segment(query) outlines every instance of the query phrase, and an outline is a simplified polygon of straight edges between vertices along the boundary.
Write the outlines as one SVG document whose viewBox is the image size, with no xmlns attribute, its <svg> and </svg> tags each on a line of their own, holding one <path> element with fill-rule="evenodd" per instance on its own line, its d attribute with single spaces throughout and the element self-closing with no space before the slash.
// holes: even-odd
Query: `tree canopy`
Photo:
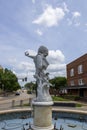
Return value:
<svg viewBox="0 0 87 130">
<path fill-rule="evenodd" d="M 67 82 L 66 78 L 64 77 L 56 77 L 52 79 L 51 78 L 50 82 L 53 86 L 53 88 L 58 89 L 59 89 L 66 86 Z"/>
<path fill-rule="evenodd" d="M 35 90 L 36 84 L 37 83 L 30 82 L 28 83 L 27 83 L 23 86 L 27 89 Z"/>
<path fill-rule="evenodd" d="M 4 90 L 5 91 L 12 91 L 10 92 L 15 91 L 19 89 L 20 89 L 20 85 L 19 84 L 16 76 L 12 71 L 7 69 L 7 68 L 3 69 L 0 69 L 0 88 Z"/>
</svg>

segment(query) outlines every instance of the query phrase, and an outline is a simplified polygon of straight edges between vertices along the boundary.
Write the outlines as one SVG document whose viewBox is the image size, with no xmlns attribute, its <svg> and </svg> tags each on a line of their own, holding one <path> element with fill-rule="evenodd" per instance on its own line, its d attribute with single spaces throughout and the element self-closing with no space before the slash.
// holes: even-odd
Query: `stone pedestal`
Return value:
<svg viewBox="0 0 87 130">
<path fill-rule="evenodd" d="M 52 106 L 53 102 L 52 101 L 50 102 L 34 102 L 33 100 L 32 104 L 34 109 L 34 115 L 32 129 L 35 130 L 53 130 L 54 127 L 52 123 Z"/>
</svg>

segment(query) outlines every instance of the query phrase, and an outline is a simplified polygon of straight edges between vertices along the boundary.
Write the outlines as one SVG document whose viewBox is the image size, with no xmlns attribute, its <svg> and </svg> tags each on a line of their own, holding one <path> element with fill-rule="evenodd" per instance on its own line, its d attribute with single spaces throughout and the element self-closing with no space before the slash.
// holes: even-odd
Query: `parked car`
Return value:
<svg viewBox="0 0 87 130">
<path fill-rule="evenodd" d="M 20 92 L 16 92 L 15 94 L 16 96 L 20 95 Z"/>
</svg>

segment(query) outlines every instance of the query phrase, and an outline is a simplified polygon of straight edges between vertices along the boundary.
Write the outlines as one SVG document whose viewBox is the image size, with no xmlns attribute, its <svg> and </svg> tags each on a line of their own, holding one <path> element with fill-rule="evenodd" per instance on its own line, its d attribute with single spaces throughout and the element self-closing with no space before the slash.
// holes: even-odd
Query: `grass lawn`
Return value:
<svg viewBox="0 0 87 130">
<path fill-rule="evenodd" d="M 52 96 L 53 101 L 71 101 L 68 99 L 66 99 L 62 97 L 58 96 Z"/>
<path fill-rule="evenodd" d="M 60 102 L 65 101 L 67 101 L 68 102 L 73 100 L 62 98 L 64 97 L 56 96 L 52 96 L 53 101 L 62 101 Z M 80 103 L 76 103 L 76 107 L 81 107 L 84 106 Z"/>
</svg>

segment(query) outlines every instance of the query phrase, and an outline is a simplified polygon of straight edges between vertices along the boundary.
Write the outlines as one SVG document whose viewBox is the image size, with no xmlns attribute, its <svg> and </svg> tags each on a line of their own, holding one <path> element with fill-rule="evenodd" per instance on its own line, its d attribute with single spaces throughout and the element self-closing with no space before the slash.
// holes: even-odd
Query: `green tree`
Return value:
<svg viewBox="0 0 87 130">
<path fill-rule="evenodd" d="M 0 87 L 5 91 L 12 91 L 10 92 L 15 91 L 21 88 L 20 87 L 20 86 L 17 80 L 17 78 L 15 74 L 10 70 L 9 71 L 6 67 L 5 69 L 0 70 Z"/>
<path fill-rule="evenodd" d="M 30 83 L 26 83 L 24 86 L 26 89 L 35 90 L 36 84 L 32 82 L 28 82 Z"/>
<path fill-rule="evenodd" d="M 67 82 L 66 78 L 64 77 L 56 77 L 52 79 L 51 78 L 50 83 L 53 84 L 53 88 L 56 89 L 60 89 L 61 87 L 65 87 Z"/>
</svg>

